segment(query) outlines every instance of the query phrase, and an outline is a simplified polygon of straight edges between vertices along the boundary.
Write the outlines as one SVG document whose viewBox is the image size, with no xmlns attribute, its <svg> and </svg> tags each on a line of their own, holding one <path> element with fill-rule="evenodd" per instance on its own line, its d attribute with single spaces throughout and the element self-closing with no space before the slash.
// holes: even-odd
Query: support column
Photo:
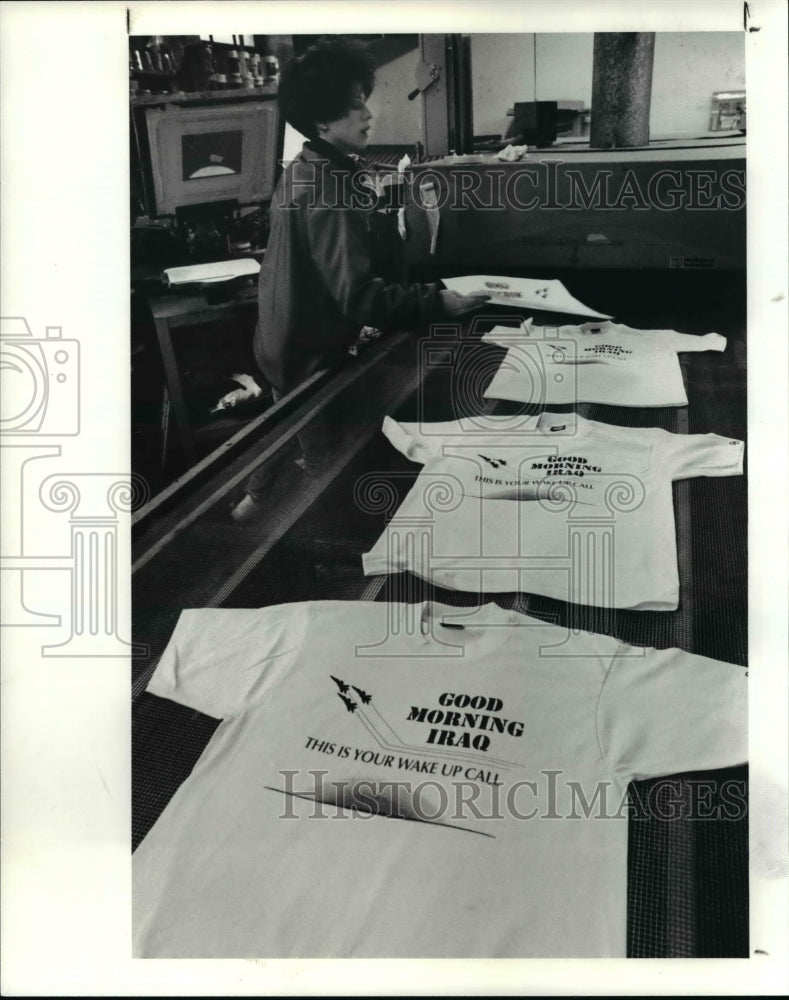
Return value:
<svg viewBox="0 0 789 1000">
<path fill-rule="evenodd" d="M 625 33 L 594 33 L 594 45 L 590 145 L 597 148 L 617 148 L 648 145 L 655 33 L 629 32 Z"/>
</svg>

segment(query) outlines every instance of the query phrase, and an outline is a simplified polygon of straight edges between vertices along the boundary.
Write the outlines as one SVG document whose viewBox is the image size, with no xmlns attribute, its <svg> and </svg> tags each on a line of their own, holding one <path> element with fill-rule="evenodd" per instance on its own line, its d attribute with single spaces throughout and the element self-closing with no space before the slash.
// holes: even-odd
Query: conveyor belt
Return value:
<svg viewBox="0 0 789 1000">
<path fill-rule="evenodd" d="M 182 608 L 218 604 L 238 608 L 320 598 L 416 601 L 428 598 L 468 606 L 487 599 L 569 626 L 610 632 L 634 644 L 678 647 L 729 662 L 747 663 L 747 561 L 745 523 L 746 477 L 692 480 L 676 484 L 675 497 L 682 592 L 678 612 L 609 612 L 572 606 L 533 595 L 480 595 L 443 591 L 407 574 L 372 579 L 361 576 L 360 557 L 382 530 L 387 515 L 358 511 L 349 518 L 349 496 L 358 477 L 370 469 L 415 474 L 414 467 L 377 434 L 378 417 L 362 428 L 355 443 L 309 496 L 300 495 L 301 507 L 289 525 L 265 539 L 266 525 L 238 528 L 226 516 L 231 490 L 141 568 L 134 578 L 135 641 L 149 643 L 151 656 L 135 663 L 133 833 L 135 847 L 195 764 L 217 721 L 141 692 Z M 712 782 L 713 803 L 734 783 L 746 789 L 746 767 L 675 777 L 670 787 L 661 779 L 632 786 L 634 801 L 647 801 L 650 795 L 672 796 L 686 812 L 679 820 L 631 819 L 628 864 L 628 954 L 633 957 L 747 956 L 747 817 L 715 822 L 694 817 L 694 793 L 699 781 Z M 744 285 L 736 279 L 701 276 L 642 276 L 615 289 L 621 309 L 615 318 L 637 328 L 672 328 L 701 333 L 716 330 L 730 339 L 725 354 L 687 355 L 683 363 L 690 404 L 688 408 L 620 409 L 599 406 L 578 408 L 588 418 L 631 426 L 661 426 L 678 433 L 715 433 L 745 438 Z M 383 409 L 407 420 L 414 415 L 413 346 L 401 345 L 371 370 L 368 387 Z M 566 281 L 575 296 L 601 306 L 605 298 L 593 275 L 583 274 Z M 428 419 L 449 418 L 439 377 L 428 396 Z M 254 457 L 254 449 L 238 458 L 217 477 L 217 484 L 241 472 Z M 237 567 L 261 543 L 265 551 L 240 574 Z M 299 494 L 298 478 L 290 467 L 282 489 Z M 338 400 L 338 413 L 353 405 L 353 390 Z M 402 497 L 409 485 L 408 477 L 392 479 Z"/>
</svg>

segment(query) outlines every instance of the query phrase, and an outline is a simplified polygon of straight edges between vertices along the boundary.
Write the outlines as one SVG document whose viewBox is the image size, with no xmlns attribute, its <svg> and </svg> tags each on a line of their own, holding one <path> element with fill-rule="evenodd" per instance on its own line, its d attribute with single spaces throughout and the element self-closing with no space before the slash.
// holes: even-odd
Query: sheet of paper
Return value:
<svg viewBox="0 0 789 1000">
<path fill-rule="evenodd" d="M 169 268 L 164 271 L 170 285 L 174 285 L 198 282 L 215 282 L 229 280 L 240 277 L 259 274 L 260 264 L 254 258 L 243 258 L 236 260 L 223 261 Z"/>
<path fill-rule="evenodd" d="M 461 294 L 469 294 L 479 290 L 487 292 L 490 296 L 490 304 L 559 312 L 604 319 L 609 319 L 613 317 L 591 309 L 572 296 L 558 279 L 539 279 L 506 277 L 485 275 L 471 275 L 443 279 L 444 286 Z"/>
</svg>

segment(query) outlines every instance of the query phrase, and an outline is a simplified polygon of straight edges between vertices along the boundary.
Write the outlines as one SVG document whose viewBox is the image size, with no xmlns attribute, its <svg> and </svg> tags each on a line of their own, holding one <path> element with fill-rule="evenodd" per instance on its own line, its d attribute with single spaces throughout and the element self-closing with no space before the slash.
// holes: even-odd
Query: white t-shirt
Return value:
<svg viewBox="0 0 789 1000">
<path fill-rule="evenodd" d="M 136 957 L 625 957 L 626 946 L 627 783 L 632 779 L 733 765 L 746 760 L 745 669 L 679 651 L 630 648 L 602 635 L 567 636 L 563 630 L 491 605 L 476 609 L 338 601 L 285 605 L 259 610 L 185 610 L 147 690 L 223 719 L 196 766 L 136 851 L 133 861 L 134 936 Z M 465 628 L 444 628 L 440 621 L 449 616 Z"/>
<path fill-rule="evenodd" d="M 464 275 L 459 277 L 444 278 L 443 283 L 447 288 L 468 296 L 480 290 L 488 295 L 492 305 L 551 311 L 591 317 L 595 319 L 611 319 L 610 315 L 601 313 L 588 307 L 570 294 L 559 279 L 540 279 L 485 275 Z"/>
<path fill-rule="evenodd" d="M 483 416 L 430 424 L 400 424 L 387 417 L 382 430 L 396 449 L 425 467 L 381 536 L 362 559 L 365 575 L 409 571 L 440 586 L 474 593 L 529 592 L 579 604 L 635 609 L 670 610 L 678 608 L 679 588 L 671 481 L 690 477 L 739 475 L 742 471 L 743 442 L 711 434 L 678 435 L 658 428 L 626 428 L 547 411 L 538 416 Z"/>
<path fill-rule="evenodd" d="M 533 326 L 527 323 L 518 328 L 495 327 L 481 339 L 508 348 L 507 354 L 485 393 L 486 397 L 513 400 L 533 404 L 564 404 L 583 402 L 629 406 L 684 406 L 688 402 L 677 352 L 724 351 L 727 340 L 715 332 L 698 337 L 669 330 L 640 330 L 605 321 L 553 328 Z"/>
</svg>

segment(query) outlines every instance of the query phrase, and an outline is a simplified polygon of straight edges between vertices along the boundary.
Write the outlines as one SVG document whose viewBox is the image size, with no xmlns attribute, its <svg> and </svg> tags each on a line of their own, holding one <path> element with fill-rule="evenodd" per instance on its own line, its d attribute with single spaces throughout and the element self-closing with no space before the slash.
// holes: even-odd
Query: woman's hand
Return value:
<svg viewBox="0 0 789 1000">
<path fill-rule="evenodd" d="M 459 316 L 477 309 L 490 299 L 490 295 L 483 291 L 477 291 L 467 295 L 463 295 L 451 290 L 440 290 L 440 295 L 443 307 L 447 314 L 451 317 Z"/>
</svg>

